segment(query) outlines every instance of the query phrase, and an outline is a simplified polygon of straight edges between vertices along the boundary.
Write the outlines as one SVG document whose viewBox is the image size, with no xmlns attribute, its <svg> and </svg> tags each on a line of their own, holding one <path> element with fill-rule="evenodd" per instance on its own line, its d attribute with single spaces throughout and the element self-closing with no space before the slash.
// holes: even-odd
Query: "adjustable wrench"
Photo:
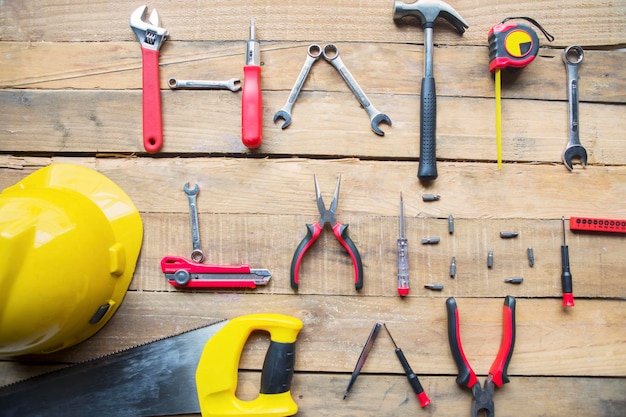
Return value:
<svg viewBox="0 0 626 417">
<path fill-rule="evenodd" d="M 200 237 L 197 207 L 197 195 L 199 192 L 199 187 L 196 183 L 193 189 L 189 189 L 189 183 L 187 182 L 184 186 L 184 191 L 188 196 L 190 212 L 190 217 L 192 233 L 192 239 L 193 249 L 191 255 L 191 259 L 196 262 L 203 262 L 204 256 L 200 246 Z"/>
<path fill-rule="evenodd" d="M 166 29 L 159 27 L 160 21 L 157 11 L 153 10 L 146 23 L 147 6 L 139 6 L 131 15 L 129 23 L 141 46 L 142 55 L 143 135 L 144 148 L 150 153 L 157 153 L 163 145 L 161 104 L 159 76 L 159 50 L 169 34 Z"/>
<path fill-rule="evenodd" d="M 170 78 L 168 81 L 168 85 L 172 90 L 181 89 L 203 89 L 208 90 L 227 89 L 233 92 L 238 92 L 241 88 L 240 80 L 236 78 L 233 78 L 226 81 L 198 80 L 181 80 L 174 78 Z"/>
<path fill-rule="evenodd" d="M 369 115 L 371 122 L 371 129 L 378 135 L 383 136 L 384 132 L 378 127 L 379 123 L 384 122 L 391 126 L 392 124 L 391 119 L 385 114 L 378 111 L 373 105 L 347 68 L 341 59 L 337 46 L 333 44 L 328 44 L 323 48 L 322 55 L 339 73 L 355 96 L 361 105 Z"/>
<path fill-rule="evenodd" d="M 320 57 L 322 51 L 320 46 L 316 44 L 312 44 L 308 47 L 307 54 L 307 58 L 293 87 L 286 103 L 274 116 L 274 124 L 280 118 L 284 119 L 284 122 L 280 129 L 286 129 L 291 123 L 291 112 L 307 77 L 313 65 Z"/>
<path fill-rule="evenodd" d="M 572 159 L 579 158 L 583 167 L 587 166 L 587 152 L 580 142 L 579 136 L 578 87 L 578 66 L 583 61 L 584 55 L 583 49 L 579 46 L 570 46 L 565 49 L 563 53 L 562 58 L 567 70 L 568 96 L 569 122 L 569 140 L 563 154 L 563 161 L 567 169 L 573 170 Z"/>
</svg>

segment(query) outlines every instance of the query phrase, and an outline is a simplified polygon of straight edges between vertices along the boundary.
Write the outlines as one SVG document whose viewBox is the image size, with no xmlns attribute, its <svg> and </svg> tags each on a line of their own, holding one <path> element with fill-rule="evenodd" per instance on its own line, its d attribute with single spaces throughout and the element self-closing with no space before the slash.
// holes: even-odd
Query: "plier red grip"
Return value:
<svg viewBox="0 0 626 417">
<path fill-rule="evenodd" d="M 448 337 L 452 354 L 458 369 L 458 374 L 456 381 L 459 385 L 466 386 L 472 390 L 473 397 L 472 408 L 472 417 L 477 417 L 479 412 L 484 409 L 487 417 L 494 417 L 494 407 L 493 396 L 495 388 L 509 382 L 507 369 L 513 353 L 515 338 L 515 310 L 516 302 L 514 297 L 506 296 L 504 301 L 503 314 L 503 332 L 500 346 L 497 356 L 490 368 L 488 376 L 482 388 L 474 371 L 471 367 L 465 355 L 461 344 L 459 318 L 456 300 L 452 297 L 448 298 L 446 302 L 448 321 Z"/>
<path fill-rule="evenodd" d="M 348 235 L 347 230 L 348 225 L 337 222 L 335 215 L 338 204 L 338 197 L 340 186 L 341 177 L 339 174 L 336 187 L 330 209 L 326 209 L 315 175 L 314 179 L 318 210 L 320 214 L 320 218 L 317 223 L 310 224 L 306 224 L 307 230 L 307 234 L 298 246 L 294 254 L 290 270 L 291 286 L 294 290 L 298 290 L 299 280 L 299 271 L 302 259 L 309 247 L 318 239 L 326 223 L 330 224 L 334 235 L 346 250 L 350 256 L 354 267 L 355 281 L 355 287 L 358 292 L 363 286 L 363 267 L 360 255 L 355 245 Z"/>
</svg>

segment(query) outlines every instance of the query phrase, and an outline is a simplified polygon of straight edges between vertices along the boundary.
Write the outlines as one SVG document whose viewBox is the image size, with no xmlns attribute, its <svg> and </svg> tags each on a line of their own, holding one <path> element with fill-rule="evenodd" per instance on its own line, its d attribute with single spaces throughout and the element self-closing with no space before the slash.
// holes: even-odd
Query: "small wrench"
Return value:
<svg viewBox="0 0 626 417">
<path fill-rule="evenodd" d="M 568 94 L 569 122 L 569 140 L 563 154 L 563 160 L 565 165 L 570 171 L 573 169 L 572 160 L 579 157 L 584 168 L 587 164 L 587 150 L 580 144 L 579 133 L 578 89 L 578 68 L 584 57 L 583 49 L 579 46 L 570 46 L 565 49 L 563 53 L 562 58 L 567 70 Z"/>
<path fill-rule="evenodd" d="M 193 189 L 189 189 L 189 183 L 187 182 L 184 186 L 184 191 L 188 196 L 190 211 L 190 217 L 192 232 L 192 239 L 193 249 L 191 255 L 191 259 L 196 262 L 203 262 L 204 256 L 200 246 L 200 237 L 197 207 L 197 195 L 199 192 L 199 187 L 196 183 Z"/>
<path fill-rule="evenodd" d="M 371 122 L 371 129 L 378 135 L 383 136 L 384 132 L 377 126 L 382 122 L 386 122 L 390 127 L 392 124 L 391 119 L 385 114 L 378 111 L 373 105 L 347 68 L 341 59 L 337 46 L 333 44 L 327 44 L 323 49 L 322 53 L 325 59 L 338 71 L 361 105 L 369 115 Z"/>
<path fill-rule="evenodd" d="M 179 80 L 175 78 L 170 78 L 168 81 L 169 88 L 173 90 L 180 89 L 201 89 L 208 90 L 227 89 L 233 92 L 238 92 L 241 88 L 240 80 L 236 78 L 232 78 L 226 81 L 198 80 Z"/>
<path fill-rule="evenodd" d="M 291 112 L 307 77 L 313 65 L 319 58 L 322 51 L 320 46 L 316 44 L 312 44 L 308 47 L 307 54 L 307 58 L 293 87 L 286 103 L 274 116 L 274 123 L 280 118 L 284 119 L 284 122 L 280 129 L 286 129 L 291 123 Z"/>
</svg>

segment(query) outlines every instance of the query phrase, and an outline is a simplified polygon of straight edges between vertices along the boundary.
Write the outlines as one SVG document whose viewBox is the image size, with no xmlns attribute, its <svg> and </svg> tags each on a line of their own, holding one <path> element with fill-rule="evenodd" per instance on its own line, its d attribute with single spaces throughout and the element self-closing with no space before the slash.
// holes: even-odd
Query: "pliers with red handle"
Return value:
<svg viewBox="0 0 626 417">
<path fill-rule="evenodd" d="M 299 271 L 302 260 L 306 252 L 321 234 L 325 225 L 328 224 L 332 227 L 333 233 L 350 256 L 354 267 L 355 281 L 355 287 L 358 292 L 363 286 L 363 267 L 360 255 L 355 245 L 348 235 L 347 230 L 348 225 L 337 222 L 335 215 L 338 204 L 338 197 L 340 186 L 341 177 L 339 174 L 336 187 L 330 209 L 326 209 L 319 187 L 316 176 L 314 178 L 318 210 L 320 214 L 320 218 L 317 223 L 310 224 L 306 224 L 307 229 L 307 233 L 296 249 L 291 265 L 290 275 L 291 279 L 291 286 L 294 290 L 298 290 L 299 280 Z"/>
<path fill-rule="evenodd" d="M 506 296 L 504 301 L 503 314 L 503 332 L 499 351 L 491 367 L 483 388 L 478 380 L 465 355 L 461 344 L 459 318 L 456 302 L 453 297 L 448 298 L 446 302 L 448 321 L 448 337 L 451 350 L 458 369 L 458 374 L 456 381 L 459 385 L 466 386 L 472 390 L 473 397 L 472 408 L 472 417 L 477 417 L 480 410 L 484 410 L 487 417 L 494 417 L 494 405 L 493 396 L 495 388 L 509 382 L 507 369 L 513 353 L 515 338 L 515 298 L 511 296 Z"/>
</svg>

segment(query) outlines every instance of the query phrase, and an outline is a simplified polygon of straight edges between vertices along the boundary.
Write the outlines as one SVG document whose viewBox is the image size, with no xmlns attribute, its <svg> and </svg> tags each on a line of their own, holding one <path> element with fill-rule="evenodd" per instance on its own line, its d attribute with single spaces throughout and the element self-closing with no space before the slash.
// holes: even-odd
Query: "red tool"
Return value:
<svg viewBox="0 0 626 417">
<path fill-rule="evenodd" d="M 153 10 L 147 22 L 145 20 L 147 12 L 147 6 L 140 6 L 131 15 L 129 23 L 141 46 L 142 52 L 142 65 L 143 137 L 144 147 L 148 153 L 156 153 L 163 147 L 162 122 L 159 71 L 159 50 L 169 34 L 166 29 L 159 27 L 160 21 L 157 11 Z"/>
<path fill-rule="evenodd" d="M 338 176 L 337 183 L 330 209 L 326 209 L 323 199 L 321 195 L 316 177 L 314 176 L 315 187 L 317 199 L 317 205 L 320 216 L 318 222 L 306 225 L 307 229 L 307 234 L 298 246 L 294 254 L 292 261 L 290 273 L 291 281 L 291 286 L 294 290 L 298 290 L 299 280 L 299 271 L 302 259 L 309 248 L 317 239 L 323 230 L 324 226 L 328 223 L 332 227 L 333 233 L 351 257 L 354 266 L 355 280 L 355 287 L 357 291 L 363 288 L 363 267 L 360 255 L 355 245 L 348 235 L 347 230 L 348 225 L 344 225 L 336 221 L 335 215 L 337 208 L 341 176 Z"/>
<path fill-rule="evenodd" d="M 247 265 L 232 266 L 212 265 L 203 264 L 186 259 L 182 257 L 166 256 L 161 261 L 161 267 L 162 271 L 166 276 L 170 284 L 176 287 L 193 288 L 256 288 L 257 285 L 265 285 L 269 282 L 271 275 L 269 271 L 264 269 L 252 269 Z"/>
<path fill-rule="evenodd" d="M 456 301 L 453 297 L 448 298 L 446 302 L 448 321 L 448 337 L 452 354 L 458 369 L 457 384 L 470 388 L 473 394 L 472 411 L 472 417 L 477 417 L 480 410 L 485 410 L 487 417 L 494 417 L 494 407 L 493 396 L 495 388 L 509 382 L 507 369 L 513 353 L 515 338 L 515 308 L 516 302 L 514 297 L 508 296 L 504 299 L 503 316 L 503 330 L 500 348 L 482 388 L 476 375 L 465 356 L 461 343 L 459 317 Z"/>
<path fill-rule="evenodd" d="M 564 217 L 562 217 L 563 240 L 563 244 L 561 247 L 562 273 L 561 276 L 563 304 L 561 304 L 565 307 L 570 307 L 575 305 L 574 302 L 573 290 L 572 275 L 570 270 L 569 259 L 569 251 L 568 247 L 566 243 L 565 230 L 565 224 Z"/>
<path fill-rule="evenodd" d="M 581 217 L 570 217 L 570 231 L 580 231 L 601 232 L 626 234 L 626 219 L 591 218 Z"/>
<path fill-rule="evenodd" d="M 247 42 L 246 63 L 244 67 L 244 79 L 242 95 L 242 141 L 245 146 L 252 149 L 259 147 L 262 142 L 262 96 L 260 82 L 261 73 L 260 60 L 260 48 L 259 43 L 255 38 L 255 22 L 252 18 L 250 21 L 250 31 L 249 38 Z"/>
</svg>

